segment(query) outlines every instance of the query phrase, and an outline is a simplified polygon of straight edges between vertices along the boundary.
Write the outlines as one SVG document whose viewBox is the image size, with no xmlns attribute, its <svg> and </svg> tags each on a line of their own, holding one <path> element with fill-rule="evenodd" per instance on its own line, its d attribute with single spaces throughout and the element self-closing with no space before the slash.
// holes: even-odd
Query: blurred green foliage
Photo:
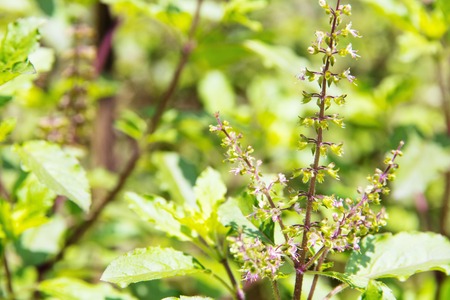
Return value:
<svg viewBox="0 0 450 300">
<path fill-rule="evenodd" d="M 93 187 L 92 208 L 116 184 L 131 152 L 130 137 L 145 149 L 122 191 L 162 195 L 174 202 L 193 201 L 193 186 L 201 172 L 209 165 L 219 171 L 227 184 L 229 196 L 237 196 L 248 184 L 228 172 L 217 137 L 208 132 L 208 125 L 215 122 L 213 113 L 218 111 L 247 137 L 247 142 L 256 149 L 255 156 L 262 159 L 266 173 L 283 172 L 290 175 L 295 169 L 310 163 L 310 155 L 296 150 L 301 132 L 298 117 L 313 112 L 313 106 L 301 105 L 301 90 L 309 88 L 309 83 L 295 80 L 302 67 L 319 66 L 321 62 L 307 58 L 307 49 L 315 31 L 327 25 L 314 0 L 204 0 L 191 54 L 158 128 L 149 135 L 147 121 L 152 118 L 172 79 L 189 36 L 196 5 L 196 0 L 103 0 L 117 21 L 112 41 L 113 66 L 99 75 L 90 69 L 97 61 L 88 48 L 96 46 L 94 38 L 102 20 L 96 0 L 16 0 L 0 2 L 0 154 L 1 160 L 0 253 L 7 255 L 17 299 L 34 299 L 36 288 L 50 299 L 160 299 L 171 296 L 203 294 L 218 299 L 227 293 L 203 274 L 161 281 L 141 282 L 120 290 L 99 282 L 102 272 L 114 258 L 136 247 L 165 246 L 202 256 L 200 249 L 166 236 L 137 217 L 121 193 L 102 212 L 80 240 L 66 249 L 63 242 L 74 227 L 84 222 L 90 201 L 84 175 Z M 364 37 L 353 42 L 361 57 L 358 62 L 348 61 L 357 80 L 357 86 L 342 85 L 335 94 L 348 93 L 347 104 L 336 112 L 345 117 L 346 131 L 328 130 L 332 140 L 344 142 L 345 156 L 337 162 L 342 180 L 321 185 L 322 194 L 355 195 L 355 187 L 364 185 L 366 176 L 381 163 L 385 153 L 403 139 L 406 143 L 392 194 L 383 202 L 390 217 L 386 230 L 396 233 L 404 230 L 439 232 L 448 236 L 450 229 L 448 218 L 450 179 L 450 3 L 446 0 L 354 0 L 352 23 Z M 450 297 L 450 280 L 430 272 L 414 276 L 406 283 L 394 280 L 385 281 L 398 299 L 435 299 L 438 288 L 441 300 Z M 105 134 L 97 122 L 107 113 L 101 109 L 101 102 L 113 96 L 110 125 L 114 124 L 113 139 L 106 147 L 95 148 L 96 142 Z M 59 146 L 45 144 L 32 162 L 20 157 L 30 140 L 45 139 L 61 144 L 71 158 L 64 159 Z M 76 201 L 64 201 L 43 186 L 23 168 L 32 169 L 31 164 L 63 191 L 58 193 Z M 86 127 L 84 140 L 74 141 L 52 139 L 57 134 L 71 132 L 77 123 Z M 264 283 L 247 287 L 250 299 L 270 299 Z M 40 273 L 36 267 L 53 258 L 62 248 L 65 255 L 45 273 Z M 82 100 L 83 108 L 70 112 L 63 107 L 65 97 Z M 75 190 L 84 193 L 81 204 L 59 179 L 73 181 Z M 62 158 L 55 166 L 40 165 L 43 154 Z M 80 180 L 77 169 L 70 174 L 60 173 L 65 163 L 87 171 Z M 317 294 L 324 296 L 331 288 L 331 280 L 322 279 Z M 77 40 L 75 27 L 81 24 L 93 31 Z M 0 276 L 0 298 L 8 296 L 6 276 Z M 335 268 L 342 270 L 349 256 L 335 255 Z M 217 263 L 205 257 L 209 267 L 219 274 L 225 273 Z M 112 155 L 114 163 L 110 166 L 97 162 L 105 155 Z M 281 292 L 292 289 L 293 282 L 285 280 Z M 339 299 L 354 299 L 356 295 L 349 292 Z M 10 148 L 19 142 L 18 157 Z M 76 156 L 82 165 L 73 164 Z"/>
</svg>

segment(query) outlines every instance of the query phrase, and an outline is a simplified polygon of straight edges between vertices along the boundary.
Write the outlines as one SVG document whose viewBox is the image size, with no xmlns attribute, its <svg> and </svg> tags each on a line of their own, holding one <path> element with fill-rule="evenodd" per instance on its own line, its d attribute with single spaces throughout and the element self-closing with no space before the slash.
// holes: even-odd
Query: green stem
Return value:
<svg viewBox="0 0 450 300">
<path fill-rule="evenodd" d="M 9 266 L 8 261 L 6 255 L 6 249 L 3 249 L 2 256 L 3 265 L 5 273 L 6 285 L 6 286 L 8 293 L 8 298 L 9 300 L 13 300 L 16 299 L 13 286 L 12 279 L 12 275 Z"/>
<path fill-rule="evenodd" d="M 230 294 L 235 295 L 235 292 L 232 286 L 231 286 L 225 281 L 222 278 L 215 274 L 211 272 L 212 277 L 219 281 L 230 293 Z M 240 300 L 245 298 L 240 298 L 236 297 L 237 300 Z"/>
<path fill-rule="evenodd" d="M 262 181 L 256 167 L 246 158 L 242 156 L 242 159 L 252 172 L 252 174 L 257 182 L 262 182 Z M 277 207 L 276 206 L 272 198 L 268 189 L 264 183 L 263 184 L 264 188 L 262 190 L 263 195 L 265 196 L 268 201 L 271 208 L 275 209 Z M 288 242 L 289 238 L 285 230 L 285 226 L 283 221 L 281 218 L 277 218 L 277 222 L 279 225 L 282 233 L 286 242 Z M 222 131 L 228 139 L 233 140 L 233 139 L 227 131 L 222 125 L 223 125 L 217 113 L 216 118 L 218 123 L 222 128 L 221 132 Z M 239 154 L 243 154 L 244 152 L 239 146 L 235 148 L 237 149 L 235 150 L 239 152 Z"/>
<path fill-rule="evenodd" d="M 308 296 L 308 300 L 312 300 L 319 277 L 319 274 L 315 274 L 313 280 L 310 291 Z M 319 260 L 318 263 L 315 268 L 315 271 L 319 272 L 322 265 L 329 251 L 329 249 L 327 249 L 322 252 Z"/>
<path fill-rule="evenodd" d="M 275 299 L 277 300 L 281 300 L 281 297 L 279 289 L 278 282 L 277 280 L 273 280 L 272 283 L 272 287 L 274 294 Z"/>
<path fill-rule="evenodd" d="M 294 300 L 298 300 L 301 298 L 304 273 L 306 270 L 306 260 L 308 249 L 307 245 L 308 241 L 308 234 L 311 224 L 312 208 L 316 192 L 317 176 L 313 176 L 310 181 L 310 182 L 307 194 L 307 199 L 306 214 L 305 214 L 303 235 L 302 239 L 300 256 L 299 261 L 295 263 L 296 273 L 296 277 L 293 298 Z M 322 71 L 323 73 L 322 89 L 320 94 L 319 113 L 319 119 L 322 120 L 325 115 L 325 100 L 327 93 L 327 82 L 325 75 L 328 71 L 330 67 L 330 55 L 326 59 L 325 65 Z M 314 162 L 312 166 L 314 172 L 318 171 L 320 159 L 320 150 L 323 140 L 323 129 L 319 126 L 317 130 L 317 136 L 315 150 Z M 337 24 L 337 17 L 334 11 L 333 14 L 333 20 L 330 35 L 329 47 L 333 49 L 334 40 L 333 36 L 335 32 Z M 340 4 L 340 0 L 337 0 L 336 8 L 335 11 L 337 11 Z"/>
<path fill-rule="evenodd" d="M 316 260 L 320 258 L 325 251 L 328 253 L 329 249 L 325 247 L 322 247 L 308 262 L 305 266 L 306 269 L 308 269 L 313 265 Z"/>
<path fill-rule="evenodd" d="M 235 295 L 236 299 L 240 300 L 244 300 L 245 299 L 245 295 L 239 284 L 235 278 L 235 277 L 229 265 L 227 258 L 223 258 L 221 262 L 221 263 L 224 267 L 226 271 L 231 283 L 234 288 L 233 292 L 231 293 Z"/>
<path fill-rule="evenodd" d="M 331 292 L 324 297 L 323 300 L 330 300 L 333 296 L 337 294 L 343 290 L 348 287 L 348 285 L 344 283 L 342 283 L 334 288 Z"/>
</svg>

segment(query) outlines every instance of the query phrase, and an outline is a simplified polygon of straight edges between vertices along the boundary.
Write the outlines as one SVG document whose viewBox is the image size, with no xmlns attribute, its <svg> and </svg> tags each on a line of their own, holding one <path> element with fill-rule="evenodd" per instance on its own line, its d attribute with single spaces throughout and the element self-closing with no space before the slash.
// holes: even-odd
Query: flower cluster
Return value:
<svg viewBox="0 0 450 300">
<path fill-rule="evenodd" d="M 259 279 L 267 277 L 273 280 L 281 276 L 278 271 L 280 267 L 284 262 L 284 254 L 281 247 L 275 247 L 271 245 L 265 245 L 260 239 L 248 237 L 241 234 L 237 236 L 228 238 L 231 243 L 230 251 L 237 261 L 241 262 L 242 265 L 241 270 L 244 275 L 244 280 L 249 281 L 256 281 Z"/>
<path fill-rule="evenodd" d="M 353 84 L 357 81 L 348 68 L 338 71 L 331 70 L 339 57 L 349 57 L 356 59 L 360 57 L 350 42 L 340 47 L 340 40 L 347 37 L 361 37 L 350 21 L 347 25 L 342 25 L 342 16 L 351 14 L 351 5 L 341 5 L 339 0 L 333 9 L 325 0 L 320 0 L 319 4 L 330 17 L 330 32 L 316 31 L 314 40 L 308 49 L 308 53 L 322 55 L 322 65 L 318 72 L 304 68 L 298 76 L 298 80 L 316 81 L 320 90 L 313 92 L 303 91 L 303 104 L 315 100 L 318 110 L 313 116 L 300 117 L 300 125 L 314 132 L 311 138 L 301 133 L 298 145 L 299 150 L 310 147 L 313 155 L 313 161 L 310 165 L 295 170 L 290 179 L 300 178 L 305 189 L 296 190 L 290 197 L 275 194 L 273 187 L 277 185 L 283 189 L 289 182 L 282 173 L 271 181 L 263 180 L 260 169 L 262 162 L 252 157 L 253 147 L 241 147 L 242 134 L 236 133 L 226 121 L 222 122 L 216 113 L 217 125 L 209 127 L 211 131 L 223 134 L 222 146 L 226 148 L 226 160 L 236 165 L 231 171 L 236 175 L 249 175 L 251 179 L 249 188 L 258 200 L 258 204 L 251 216 L 263 221 L 278 223 L 285 240 L 278 245 L 238 232 L 237 236 L 229 237 L 231 253 L 241 264 L 245 279 L 252 281 L 266 277 L 274 280 L 282 275 L 278 269 L 288 259 L 292 262 L 296 272 L 295 299 L 300 298 L 304 273 L 314 265 L 317 272 L 322 270 L 329 264 L 323 264 L 328 253 L 349 250 L 359 250 L 360 239 L 367 234 L 377 232 L 381 226 L 385 225 L 387 216 L 382 208 L 379 212 L 372 211 L 370 204 L 380 204 L 380 195 L 390 193 L 387 184 L 395 178 L 393 173 L 397 167 L 394 161 L 401 153 L 402 142 L 385 161 L 387 165 L 384 171 L 377 169 L 374 175 L 368 177 L 369 185 L 364 189 L 358 190 L 359 197 L 354 200 L 349 198 L 344 199 L 334 195 L 322 195 L 317 192 L 317 184 L 323 183 L 327 176 L 339 181 L 339 171 L 334 162 L 322 162 L 330 152 L 340 157 L 344 154 L 343 143 L 326 141 L 324 135 L 331 125 L 345 128 L 344 119 L 335 113 L 327 113 L 332 105 L 343 106 L 346 102 L 347 94 L 335 95 L 329 94 L 328 88 L 344 79 Z M 297 224 L 284 226 L 283 219 L 283 211 L 296 212 L 302 221 Z M 320 221 L 316 221 L 319 210 L 327 210 Z"/>
<path fill-rule="evenodd" d="M 249 187 L 250 191 L 258 198 L 258 206 L 254 215 L 263 220 L 271 218 L 275 223 L 279 218 L 286 204 L 282 203 L 275 203 L 272 195 L 275 184 L 283 187 L 287 185 L 288 181 L 285 175 L 279 172 L 278 176 L 267 183 L 263 178 L 260 169 L 263 161 L 257 160 L 251 155 L 254 151 L 252 147 L 248 146 L 244 148 L 239 144 L 243 134 L 236 133 L 227 121 L 221 121 L 217 112 L 216 117 L 218 125 L 209 127 L 211 132 L 220 132 L 224 134 L 221 145 L 227 149 L 226 154 L 226 161 L 237 165 L 230 171 L 236 175 L 249 175 L 251 180 Z"/>
<path fill-rule="evenodd" d="M 400 149 L 403 145 L 401 142 L 397 150 L 392 151 L 392 156 L 386 158 L 385 163 L 387 165 L 384 171 L 376 169 L 374 175 L 368 176 L 369 185 L 364 190 L 360 189 L 361 196 L 355 200 L 338 198 L 334 195 L 329 196 L 323 195 L 318 195 L 315 208 L 318 208 L 318 203 L 325 208 L 332 211 L 332 220 L 323 219 L 318 226 L 312 227 L 308 233 L 308 244 L 310 247 L 315 246 L 325 247 L 331 250 L 340 252 L 351 249 L 359 250 L 359 242 L 362 237 L 370 233 L 376 233 L 380 228 L 386 224 L 387 217 L 383 208 L 379 212 L 375 212 L 370 208 L 370 204 L 379 204 L 381 194 L 385 195 L 389 193 L 388 182 L 395 179 L 394 173 L 398 166 L 394 162 L 397 156 L 403 155 Z"/>
</svg>

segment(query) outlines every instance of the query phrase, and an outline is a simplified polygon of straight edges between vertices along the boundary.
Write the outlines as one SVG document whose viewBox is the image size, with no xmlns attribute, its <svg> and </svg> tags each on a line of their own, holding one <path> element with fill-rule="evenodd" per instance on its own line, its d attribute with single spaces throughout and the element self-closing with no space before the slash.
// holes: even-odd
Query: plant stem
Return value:
<svg viewBox="0 0 450 300">
<path fill-rule="evenodd" d="M 188 39 L 182 49 L 181 56 L 180 60 L 175 71 L 171 81 L 167 89 L 162 98 L 159 102 L 157 106 L 155 114 L 152 119 L 150 126 L 150 131 L 153 132 L 155 131 L 158 125 L 167 106 L 175 91 L 182 73 L 189 58 L 192 52 L 195 47 L 195 33 L 199 23 L 200 17 L 200 13 L 203 0 L 197 0 L 197 3 L 194 16 L 192 21 L 188 35 Z"/>
<path fill-rule="evenodd" d="M 8 191 L 4 185 L 2 180 L 1 179 L 1 172 L 0 174 L 0 197 L 2 197 L 8 202 L 11 204 L 13 203 L 13 202 Z"/>
<path fill-rule="evenodd" d="M 334 288 L 331 292 L 324 297 L 323 300 L 330 300 L 331 298 L 332 297 L 337 294 L 343 290 L 348 287 L 348 285 L 344 283 L 342 283 Z"/>
<path fill-rule="evenodd" d="M 301 296 L 304 274 L 306 270 L 305 266 L 308 249 L 308 234 L 311 224 L 312 207 L 315 198 L 317 177 L 313 176 L 310 181 L 307 196 L 306 214 L 305 214 L 303 235 L 302 239 L 300 256 L 299 261 L 295 263 L 296 275 L 295 285 L 293 297 L 294 300 L 299 300 Z M 324 119 L 325 111 L 325 98 L 327 94 L 327 82 L 325 75 L 328 71 L 330 67 L 330 56 L 327 56 L 323 71 L 322 69 L 323 74 L 322 89 L 320 94 L 319 113 L 319 120 Z M 312 166 L 313 171 L 317 172 L 319 167 L 320 155 L 320 150 L 323 140 L 323 129 L 319 126 L 317 130 L 317 138 L 316 140 L 314 162 Z M 333 18 L 330 36 L 329 47 L 333 49 L 334 40 L 333 36 L 336 29 L 337 17 L 334 11 L 333 14 Z M 340 0 L 337 0 L 336 9 L 337 11 L 340 4 Z"/>
<path fill-rule="evenodd" d="M 274 296 L 276 300 L 281 300 L 281 297 L 279 289 L 278 282 L 277 280 L 273 280 L 272 283 L 272 289 L 274 293 Z"/>
<path fill-rule="evenodd" d="M 226 271 L 231 283 L 234 288 L 234 290 L 233 294 L 235 294 L 237 300 L 244 300 L 245 298 L 244 293 L 239 284 L 236 280 L 229 265 L 227 258 L 223 258 L 221 262 L 221 263 L 224 267 Z"/>
<path fill-rule="evenodd" d="M 107 205 L 112 202 L 121 191 L 136 166 L 138 161 L 141 156 L 142 152 L 137 142 L 133 140 L 132 145 L 132 154 L 119 177 L 115 186 L 102 200 L 98 206 L 94 208 L 84 222 L 80 224 L 75 228 L 58 253 L 54 258 L 37 267 L 39 281 L 44 278 L 44 274 L 48 272 L 56 263 L 62 259 L 68 247 L 78 242 L 84 235 L 96 222 Z M 182 54 L 174 74 L 167 89 L 158 105 L 156 112 L 150 121 L 150 126 L 148 127 L 147 134 L 151 134 L 155 132 L 161 119 L 162 115 L 167 108 L 168 104 L 174 93 L 178 84 L 181 74 L 185 67 L 189 57 L 194 48 L 194 37 L 199 21 L 200 7 L 204 0 L 198 0 L 195 15 L 192 22 L 187 43 L 184 45 Z"/>
<path fill-rule="evenodd" d="M 219 276 L 211 272 L 211 275 L 216 279 L 222 284 L 223 284 L 228 291 L 233 295 L 235 292 L 232 287 Z M 236 294 L 236 299 L 239 300 L 244 300 L 244 298 L 239 298 Z"/>
<path fill-rule="evenodd" d="M 308 296 L 308 300 L 312 300 L 313 298 L 314 293 L 319 277 L 319 275 L 318 274 L 314 275 L 314 276 L 310 291 Z M 321 255 L 317 265 L 315 268 L 315 271 L 319 272 L 322 265 L 327 255 L 328 255 L 329 249 L 326 249 Z"/>
<path fill-rule="evenodd" d="M 305 268 L 307 269 L 314 264 L 314 262 L 326 251 L 327 253 L 329 249 L 325 248 L 327 247 L 323 247 L 309 260 L 307 264 L 306 262 Z"/>
<path fill-rule="evenodd" d="M 242 159 L 252 172 L 252 174 L 257 182 L 262 182 L 262 181 L 258 173 L 257 167 L 253 165 L 251 161 L 244 157 L 242 157 Z M 276 208 L 276 206 L 272 198 L 268 189 L 264 183 L 263 182 L 264 189 L 263 187 L 262 192 L 268 201 L 271 207 L 272 208 Z M 289 238 L 285 230 L 285 226 L 282 219 L 281 218 L 277 218 L 277 220 L 286 242 L 290 241 L 289 240 Z M 234 139 L 230 135 L 224 127 L 223 129 L 223 125 L 217 113 L 216 118 L 218 123 L 222 128 L 221 132 L 222 131 L 228 139 L 232 140 Z M 241 154 L 245 153 L 244 152 L 238 145 L 235 150 Z"/>
<path fill-rule="evenodd" d="M 9 266 L 8 261 L 6 255 L 6 249 L 3 249 L 2 258 L 4 270 L 5 271 L 6 285 L 8 293 L 8 299 L 11 300 L 12 300 L 16 299 L 13 286 L 12 279 L 12 275 Z"/>
</svg>

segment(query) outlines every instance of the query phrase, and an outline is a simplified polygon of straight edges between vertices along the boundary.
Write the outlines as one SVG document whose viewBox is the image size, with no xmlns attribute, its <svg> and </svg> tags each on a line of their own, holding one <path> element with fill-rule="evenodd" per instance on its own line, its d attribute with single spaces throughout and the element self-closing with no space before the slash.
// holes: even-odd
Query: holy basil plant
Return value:
<svg viewBox="0 0 450 300">
<path fill-rule="evenodd" d="M 222 145 L 226 150 L 226 161 L 233 165 L 232 173 L 249 177 L 248 189 L 237 197 L 226 197 L 227 190 L 217 171 L 208 168 L 198 178 L 195 186 L 181 185 L 184 191 L 173 192 L 176 198 L 168 200 L 156 195 L 142 196 L 129 191 L 125 196 L 130 207 L 144 220 L 168 236 L 196 246 L 202 254 L 188 253 L 157 246 L 135 249 L 112 261 L 103 274 L 101 279 L 123 287 L 134 282 L 201 273 L 210 275 L 226 288 L 235 299 L 246 299 L 246 284 L 266 278 L 272 284 L 274 299 L 283 299 L 287 279 L 295 280 L 290 295 L 291 299 L 313 298 L 320 276 L 331 277 L 341 282 L 324 297 L 328 299 L 348 287 L 360 292 L 362 299 L 395 299 L 392 290 L 383 282 L 384 278 L 406 279 L 416 273 L 435 270 L 450 274 L 450 242 L 444 237 L 435 233 L 403 232 L 395 235 L 379 232 L 388 220 L 384 209 L 379 207 L 383 197 L 390 193 L 388 184 L 395 179 L 396 161 L 402 154 L 403 142 L 386 157 L 384 169 L 376 169 L 373 175 L 367 177 L 368 186 L 357 189 L 357 197 L 343 198 L 336 194 L 320 194 L 318 186 L 332 180 L 340 180 L 339 171 L 332 159 L 344 155 L 344 145 L 327 134 L 331 127 L 345 128 L 344 118 L 339 115 L 339 107 L 345 105 L 350 96 L 332 88 L 344 80 L 356 85 L 356 78 L 343 63 L 335 63 L 341 58 L 347 57 L 357 60 L 360 56 L 347 39 L 361 38 L 360 34 L 346 18 L 351 15 L 352 5 L 334 1 L 319 0 L 319 4 L 329 19 L 329 29 L 316 31 L 313 43 L 307 50 L 311 55 L 320 55 L 322 64 L 318 69 L 303 68 L 297 79 L 316 83 L 316 87 L 303 91 L 303 104 L 315 103 L 315 113 L 300 117 L 301 132 L 297 147 L 301 150 L 307 148 L 312 152 L 311 164 L 299 167 L 289 174 L 263 175 L 263 162 L 253 156 L 254 147 L 242 145 L 243 135 L 216 114 L 217 124 L 209 128 L 222 137 Z M 333 264 L 327 261 L 329 254 L 351 252 L 344 272 L 333 271 Z M 207 267 L 212 261 L 223 269 Z M 236 275 L 234 264 L 238 265 L 240 276 Z M 206 95 L 208 91 L 203 85 L 200 92 Z M 312 282 L 306 285 L 307 276 L 312 276 Z M 171 172 L 178 167 L 172 165 Z M 211 75 L 210 81 L 217 80 Z"/>
</svg>

